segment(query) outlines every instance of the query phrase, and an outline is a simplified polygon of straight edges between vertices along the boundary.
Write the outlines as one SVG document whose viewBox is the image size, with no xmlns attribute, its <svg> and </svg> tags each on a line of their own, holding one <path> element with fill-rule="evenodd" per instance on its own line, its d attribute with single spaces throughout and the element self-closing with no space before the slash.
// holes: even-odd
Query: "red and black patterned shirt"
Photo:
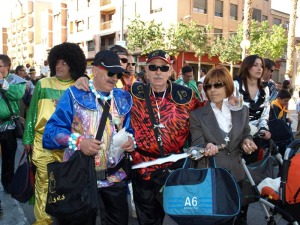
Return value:
<svg viewBox="0 0 300 225">
<path fill-rule="evenodd" d="M 156 122 L 163 124 L 165 128 L 158 129 L 162 138 L 163 147 L 165 155 L 176 154 L 181 153 L 184 145 L 189 135 L 189 117 L 191 111 L 202 106 L 203 104 L 195 95 L 192 91 L 192 89 L 176 84 L 169 82 L 167 90 L 163 99 L 163 93 L 155 93 L 155 97 L 152 93 L 151 86 L 148 94 L 149 94 Z M 153 127 L 149 115 L 146 104 L 146 101 L 144 97 L 143 83 L 134 83 L 130 89 L 133 99 L 133 106 L 131 110 L 131 125 L 134 130 L 134 134 L 137 146 L 137 148 L 132 155 L 134 164 L 150 161 L 161 157 L 160 151 L 155 136 Z M 151 172 L 166 165 L 155 165 L 155 166 L 139 169 L 138 173 L 146 180 L 150 179 Z M 158 108 L 159 108 L 160 117 L 160 121 L 158 121 Z M 156 101 L 159 106 L 157 109 Z"/>
</svg>

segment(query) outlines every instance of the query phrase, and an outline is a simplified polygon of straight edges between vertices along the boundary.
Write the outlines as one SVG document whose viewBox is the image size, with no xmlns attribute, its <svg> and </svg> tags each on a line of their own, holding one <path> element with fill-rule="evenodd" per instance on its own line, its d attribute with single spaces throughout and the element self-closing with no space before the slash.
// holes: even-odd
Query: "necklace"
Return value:
<svg viewBox="0 0 300 225">
<path fill-rule="evenodd" d="M 165 126 L 161 123 L 160 122 L 160 107 L 161 107 L 165 97 L 166 91 L 166 90 L 164 91 L 160 105 L 158 105 L 155 94 L 152 88 L 152 93 L 155 99 L 156 107 L 158 111 L 157 110 L 158 120 L 159 125 L 158 123 L 158 125 L 154 125 L 154 128 L 158 127 L 159 128 L 165 128 Z"/>
<path fill-rule="evenodd" d="M 111 91 L 110 92 L 109 96 L 105 96 L 101 94 L 101 93 L 96 90 L 93 84 L 93 81 L 91 80 L 89 80 L 89 86 L 91 91 L 95 96 L 97 98 L 102 100 L 103 101 L 107 101 L 111 99 L 112 98 L 113 90 Z"/>
</svg>

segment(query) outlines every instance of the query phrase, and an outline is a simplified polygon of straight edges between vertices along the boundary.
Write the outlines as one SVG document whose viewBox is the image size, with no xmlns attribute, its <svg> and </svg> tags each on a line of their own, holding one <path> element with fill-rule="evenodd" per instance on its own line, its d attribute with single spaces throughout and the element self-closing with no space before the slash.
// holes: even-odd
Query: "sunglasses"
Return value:
<svg viewBox="0 0 300 225">
<path fill-rule="evenodd" d="M 148 67 L 150 71 L 157 71 L 159 68 L 161 72 L 165 72 L 169 71 L 169 66 L 163 65 L 164 66 L 150 65 Z"/>
<path fill-rule="evenodd" d="M 135 65 L 136 67 L 136 63 L 127 63 L 127 67 L 128 66 L 130 65 L 134 67 Z"/>
<path fill-rule="evenodd" d="M 112 76 L 117 75 L 117 78 L 120 79 L 122 78 L 123 74 L 119 74 L 113 73 L 109 71 L 105 68 L 101 66 L 96 66 L 100 69 L 105 70 L 107 71 L 107 75 L 110 77 L 114 77 Z"/>
<path fill-rule="evenodd" d="M 213 86 L 215 89 L 219 89 L 225 86 L 226 85 L 222 82 L 217 82 L 213 84 L 211 84 L 209 83 L 204 85 L 204 89 L 205 91 L 208 90 L 212 89 Z"/>
<path fill-rule="evenodd" d="M 128 59 L 126 58 L 120 58 L 120 61 L 123 63 L 128 63 Z"/>
</svg>

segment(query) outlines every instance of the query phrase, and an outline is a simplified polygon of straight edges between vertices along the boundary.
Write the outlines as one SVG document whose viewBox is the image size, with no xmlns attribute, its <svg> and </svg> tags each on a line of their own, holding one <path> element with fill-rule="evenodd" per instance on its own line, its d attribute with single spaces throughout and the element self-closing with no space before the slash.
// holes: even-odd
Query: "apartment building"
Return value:
<svg viewBox="0 0 300 225">
<path fill-rule="evenodd" d="M 58 44 L 67 41 L 67 13 L 66 5 L 60 1 L 48 1 L 38 0 L 34 1 L 24 0 L 12 0 L 12 10 L 10 18 L 10 24 L 7 29 L 8 38 L 7 41 L 8 50 L 7 54 L 11 57 L 13 64 L 13 68 L 19 65 L 24 65 L 28 63 L 38 71 L 43 63 L 43 61 L 47 59 L 47 54 L 54 44 Z"/>
<path fill-rule="evenodd" d="M 39 67 L 46 58 L 50 48 L 59 43 L 66 41 L 78 43 L 85 53 L 89 66 L 98 51 L 109 48 L 111 45 L 116 44 L 126 45 L 126 37 L 127 27 L 131 20 L 138 16 L 143 20 L 154 20 L 162 23 L 166 30 L 171 24 L 175 24 L 181 21 L 188 23 L 190 19 L 197 20 L 200 25 L 212 24 L 214 28 L 213 35 L 220 35 L 226 37 L 237 30 L 238 25 L 243 19 L 243 14 L 244 0 L 131 0 L 40 0 L 12 0 L 14 3 L 14 10 L 11 15 L 11 24 L 8 28 L 8 53 L 12 58 L 15 64 L 23 64 L 30 63 L 32 66 Z M 278 11 L 271 9 L 271 0 L 253 0 L 253 19 L 260 21 L 268 20 L 270 24 L 288 24 L 289 15 Z M 182 66 L 186 63 L 194 67 L 194 71 L 198 71 L 198 61 L 193 52 L 186 52 L 178 55 L 174 61 L 174 68 L 178 75 Z M 205 67 L 208 69 L 220 63 L 217 57 L 210 58 L 203 56 L 201 60 L 201 67 Z M 145 57 L 137 54 L 136 57 L 140 70 L 145 63 Z"/>
</svg>

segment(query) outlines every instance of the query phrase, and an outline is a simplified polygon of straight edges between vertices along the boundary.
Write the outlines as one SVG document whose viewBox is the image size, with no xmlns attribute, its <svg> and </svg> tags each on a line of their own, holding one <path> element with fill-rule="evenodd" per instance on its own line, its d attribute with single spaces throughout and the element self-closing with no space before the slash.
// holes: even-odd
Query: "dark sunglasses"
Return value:
<svg viewBox="0 0 300 225">
<path fill-rule="evenodd" d="M 105 68 L 101 66 L 96 66 L 99 68 L 103 70 L 106 70 L 107 71 L 107 75 L 110 77 L 114 77 L 112 76 L 116 75 L 116 73 L 113 73 L 109 71 Z M 119 79 L 121 79 L 123 75 L 124 74 L 117 74 L 117 77 Z"/>
<path fill-rule="evenodd" d="M 169 71 L 169 66 L 163 65 L 164 66 L 150 65 L 148 67 L 150 71 L 157 71 L 159 68 L 161 72 L 165 72 Z"/>
<path fill-rule="evenodd" d="M 132 65 L 130 66 L 135 66 L 137 64 L 135 63 L 127 63 L 127 66 Z"/>
<path fill-rule="evenodd" d="M 226 85 L 222 82 L 217 82 L 213 84 L 211 84 L 209 83 L 204 85 L 204 89 L 205 91 L 208 90 L 212 89 L 213 86 L 215 89 L 219 89 L 225 86 Z"/>
<path fill-rule="evenodd" d="M 120 58 L 121 62 L 124 63 L 128 63 L 128 59 L 126 58 Z"/>
</svg>

